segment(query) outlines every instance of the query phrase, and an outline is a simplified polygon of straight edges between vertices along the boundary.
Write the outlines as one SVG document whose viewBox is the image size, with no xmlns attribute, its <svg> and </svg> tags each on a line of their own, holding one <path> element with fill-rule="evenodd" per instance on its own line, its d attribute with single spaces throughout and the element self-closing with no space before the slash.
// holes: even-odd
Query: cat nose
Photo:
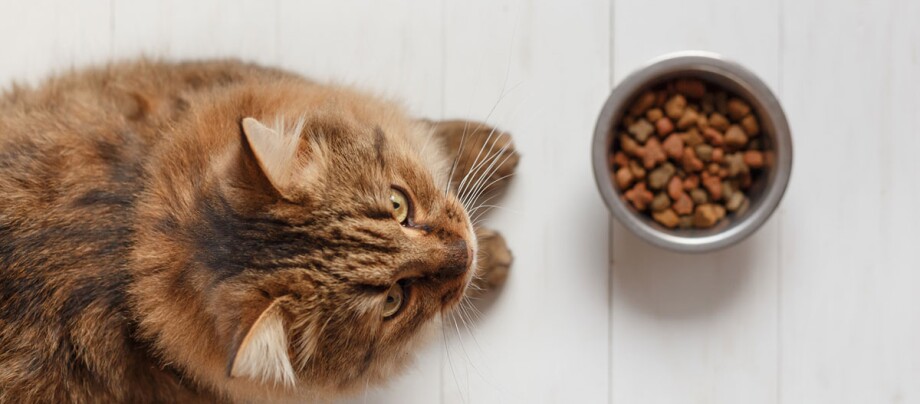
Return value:
<svg viewBox="0 0 920 404">
<path fill-rule="evenodd" d="M 460 239 L 452 242 L 446 245 L 446 253 L 445 262 L 440 271 L 440 275 L 444 277 L 454 278 L 464 274 L 469 268 L 472 257 L 472 251 L 468 246 L 465 240 Z"/>
</svg>

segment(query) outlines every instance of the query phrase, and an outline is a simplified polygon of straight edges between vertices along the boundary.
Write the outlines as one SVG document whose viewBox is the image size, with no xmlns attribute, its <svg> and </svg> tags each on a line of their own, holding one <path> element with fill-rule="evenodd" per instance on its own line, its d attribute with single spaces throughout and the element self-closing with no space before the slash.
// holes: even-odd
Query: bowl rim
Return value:
<svg viewBox="0 0 920 404">
<path fill-rule="evenodd" d="M 704 51 L 680 51 L 656 57 L 631 73 L 612 89 L 598 117 L 592 143 L 592 162 L 596 185 L 608 209 L 619 222 L 632 232 L 649 243 L 675 251 L 700 253 L 721 249 L 739 242 L 751 235 L 766 222 L 778 206 L 783 197 L 791 176 L 793 153 L 791 133 L 786 116 L 777 98 L 765 83 L 750 70 L 718 54 Z M 759 103 L 768 114 L 760 120 L 769 119 L 774 130 L 772 139 L 775 151 L 775 176 L 749 214 L 740 221 L 721 231 L 710 235 L 691 237 L 678 235 L 673 232 L 652 226 L 632 212 L 618 196 L 610 179 L 611 170 L 607 166 L 613 121 L 618 109 L 622 109 L 641 88 L 664 77 L 694 70 L 719 76 L 746 90 L 754 100 L 747 101 Z"/>
</svg>

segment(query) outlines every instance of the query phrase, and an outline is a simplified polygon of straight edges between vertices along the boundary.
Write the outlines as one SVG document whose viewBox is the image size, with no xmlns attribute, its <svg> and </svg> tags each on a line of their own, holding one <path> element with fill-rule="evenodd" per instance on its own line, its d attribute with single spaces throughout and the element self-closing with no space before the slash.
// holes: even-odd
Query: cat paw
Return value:
<svg viewBox="0 0 920 404">
<path fill-rule="evenodd" d="M 513 256 L 502 235 L 493 230 L 484 228 L 477 228 L 477 235 L 479 249 L 477 265 L 477 271 L 474 283 L 482 291 L 498 288 L 504 284 L 508 276 L 509 270 L 513 260 Z"/>
</svg>

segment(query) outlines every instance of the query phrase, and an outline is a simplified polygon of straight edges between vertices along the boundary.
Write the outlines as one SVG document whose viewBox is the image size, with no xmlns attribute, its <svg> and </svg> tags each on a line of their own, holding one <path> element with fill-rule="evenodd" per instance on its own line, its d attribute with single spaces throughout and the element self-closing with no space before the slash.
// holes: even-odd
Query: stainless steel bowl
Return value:
<svg viewBox="0 0 920 404">
<path fill-rule="evenodd" d="M 597 187 L 609 209 L 620 223 L 644 240 L 662 247 L 681 252 L 705 252 L 724 248 L 742 240 L 754 232 L 770 217 L 782 198 L 790 178 L 793 156 L 791 133 L 784 113 L 776 97 L 758 77 L 747 69 L 716 54 L 695 51 L 669 54 L 651 61 L 648 65 L 633 73 L 615 87 L 605 104 L 597 121 L 592 148 L 592 157 Z M 681 77 L 698 78 L 721 87 L 748 101 L 759 119 L 767 150 L 771 150 L 775 156 L 772 166 L 753 184 L 749 193 L 750 206 L 744 214 L 729 217 L 711 229 L 667 229 L 635 210 L 621 199 L 612 182 L 608 158 L 614 139 L 613 130 L 631 101 L 643 91 L 664 82 Z"/>
</svg>

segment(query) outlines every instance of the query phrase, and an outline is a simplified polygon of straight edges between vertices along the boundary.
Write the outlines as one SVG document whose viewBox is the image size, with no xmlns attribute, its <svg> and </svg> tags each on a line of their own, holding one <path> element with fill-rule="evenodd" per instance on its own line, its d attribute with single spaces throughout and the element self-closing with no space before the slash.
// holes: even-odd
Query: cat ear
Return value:
<svg viewBox="0 0 920 404">
<path fill-rule="evenodd" d="M 229 368 L 231 377 L 246 377 L 262 383 L 281 384 L 288 386 L 293 386 L 295 382 L 294 373 L 288 353 L 288 341 L 284 326 L 283 315 L 278 300 L 274 300 L 259 316 L 242 339 L 231 361 Z"/>
<path fill-rule="evenodd" d="M 274 188 L 280 193 L 287 187 L 295 170 L 296 158 L 303 126 L 300 122 L 289 132 L 285 130 L 283 124 L 276 128 L 271 128 L 251 117 L 242 119 L 242 127 L 249 146 L 252 151 L 260 169 Z"/>
</svg>

